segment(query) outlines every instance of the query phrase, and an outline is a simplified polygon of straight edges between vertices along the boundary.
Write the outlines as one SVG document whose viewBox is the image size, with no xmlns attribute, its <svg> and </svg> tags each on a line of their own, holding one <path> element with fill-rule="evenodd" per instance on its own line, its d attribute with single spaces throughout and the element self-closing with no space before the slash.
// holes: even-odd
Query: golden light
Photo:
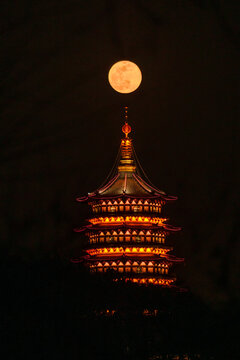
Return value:
<svg viewBox="0 0 240 360">
<path fill-rule="evenodd" d="M 141 248 L 129 247 L 125 248 L 121 247 L 116 247 L 112 248 L 104 248 L 90 249 L 86 250 L 87 253 L 91 255 L 103 255 L 110 254 L 111 256 L 114 255 L 118 256 L 120 254 L 127 253 L 140 254 L 144 254 L 149 255 L 150 253 L 153 254 L 158 254 L 165 255 L 171 250 L 169 249 L 158 248 L 148 247 Z"/>
<path fill-rule="evenodd" d="M 138 66 L 134 63 L 130 61 L 124 60 L 125 61 L 120 61 L 114 64 L 111 68 L 109 72 L 108 77 L 109 82 L 113 89 L 120 93 L 130 93 L 134 91 L 138 88 L 141 83 L 142 79 L 142 75 L 140 70 Z"/>
<path fill-rule="evenodd" d="M 94 225 L 98 224 L 101 225 L 109 224 L 124 223 L 142 223 L 142 225 L 156 224 L 156 225 L 161 226 L 165 225 L 164 222 L 168 219 L 164 218 L 157 218 L 159 217 L 154 218 L 141 216 L 130 216 L 122 217 L 124 216 L 120 216 L 118 217 L 103 217 L 95 218 L 88 220 Z"/>
</svg>

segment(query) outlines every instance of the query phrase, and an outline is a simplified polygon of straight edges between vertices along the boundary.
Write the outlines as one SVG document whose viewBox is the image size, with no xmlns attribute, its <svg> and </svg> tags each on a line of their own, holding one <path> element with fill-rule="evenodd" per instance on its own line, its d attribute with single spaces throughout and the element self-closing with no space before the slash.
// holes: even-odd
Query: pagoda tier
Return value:
<svg viewBox="0 0 240 360">
<path fill-rule="evenodd" d="M 73 262 L 83 261 L 92 273 L 111 273 L 115 282 L 119 279 L 141 284 L 153 284 L 167 286 L 172 286 L 176 278 L 169 273 L 173 264 L 184 261 L 169 254 L 173 249 L 165 243 L 168 234 L 181 230 L 166 223 L 167 219 L 161 216 L 162 209 L 166 202 L 176 200 L 177 197 L 169 196 L 149 183 L 141 174 L 138 163 L 131 140 L 128 136 L 131 130 L 130 126 L 126 122 L 122 129 L 126 137 L 121 140 L 120 154 L 115 171 L 107 182 L 97 190 L 76 200 L 80 202 L 86 202 L 91 206 L 93 217 L 88 220 L 89 224 L 74 231 L 79 232 L 84 231 L 88 239 L 88 245 L 85 250 L 85 255 L 78 259 L 73 259 Z"/>
</svg>

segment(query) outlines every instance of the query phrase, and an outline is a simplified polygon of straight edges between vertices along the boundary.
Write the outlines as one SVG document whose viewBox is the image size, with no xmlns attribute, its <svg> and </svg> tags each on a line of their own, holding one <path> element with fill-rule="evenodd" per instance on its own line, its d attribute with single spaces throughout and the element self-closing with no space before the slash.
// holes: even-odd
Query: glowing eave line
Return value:
<svg viewBox="0 0 240 360">
<path fill-rule="evenodd" d="M 159 257 L 161 257 L 167 254 L 165 253 L 155 252 L 143 252 L 139 253 L 135 252 L 126 252 L 128 253 L 122 252 L 107 252 L 109 253 L 103 252 L 96 252 L 86 251 L 91 255 L 99 255 L 108 257 L 108 258 L 112 256 L 116 256 L 123 255 L 138 256 L 140 257 L 144 255 L 148 256 L 155 255 L 162 255 Z"/>
<path fill-rule="evenodd" d="M 114 223 L 110 223 L 90 224 L 79 228 L 75 228 L 74 231 L 75 232 L 82 232 L 88 230 L 97 230 L 105 228 L 106 230 L 111 229 L 113 224 L 114 226 L 118 225 L 120 229 L 121 227 L 126 225 L 130 227 L 128 228 L 132 229 L 133 225 L 135 228 L 137 225 L 137 229 L 141 229 L 143 225 L 144 226 L 149 227 L 149 229 L 153 230 L 157 230 L 162 227 L 163 229 L 167 231 L 171 231 L 176 232 L 174 231 L 179 231 L 182 229 L 179 227 L 175 227 L 164 224 L 158 225 L 159 224 L 146 223 L 142 223 L 138 222 L 134 223 L 127 223 L 127 224 L 124 222 L 118 222 Z M 99 225 L 100 227 L 100 228 L 98 227 Z"/>
<path fill-rule="evenodd" d="M 159 248 L 149 250 L 149 251 L 145 249 L 150 249 L 148 248 L 144 249 L 144 251 L 137 251 L 122 249 L 124 250 L 119 250 L 114 251 L 114 248 L 109 248 L 112 250 L 107 250 L 106 252 L 105 248 L 98 248 L 96 249 L 87 249 L 86 252 L 92 255 L 98 254 L 103 255 L 112 255 L 127 254 L 132 255 L 132 254 L 141 256 L 142 255 L 165 255 L 172 249 L 157 249 Z"/>
<path fill-rule="evenodd" d="M 164 221 L 168 220 L 165 218 L 151 218 L 141 217 L 144 218 L 140 220 L 140 217 L 137 218 L 133 217 L 133 219 L 121 218 L 118 220 L 113 217 L 110 219 L 106 218 L 99 218 L 89 219 L 89 222 L 93 224 L 94 225 L 98 224 L 99 225 L 105 225 L 107 224 L 112 225 L 130 223 L 135 224 L 139 224 L 149 226 L 147 225 L 152 224 L 160 226 L 164 226 Z"/>
</svg>

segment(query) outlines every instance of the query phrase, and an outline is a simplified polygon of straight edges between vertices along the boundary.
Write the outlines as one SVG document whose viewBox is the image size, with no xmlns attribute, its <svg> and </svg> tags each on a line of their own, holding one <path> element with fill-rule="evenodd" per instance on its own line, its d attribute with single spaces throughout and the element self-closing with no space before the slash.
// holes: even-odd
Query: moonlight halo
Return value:
<svg viewBox="0 0 240 360">
<path fill-rule="evenodd" d="M 108 79 L 111 86 L 114 90 L 120 93 L 126 93 L 124 94 L 130 93 L 134 91 L 138 88 L 141 83 L 142 79 L 142 75 L 140 70 L 138 66 L 134 63 L 130 61 L 126 60 L 125 60 L 115 63 L 110 69 L 108 75 Z"/>
</svg>

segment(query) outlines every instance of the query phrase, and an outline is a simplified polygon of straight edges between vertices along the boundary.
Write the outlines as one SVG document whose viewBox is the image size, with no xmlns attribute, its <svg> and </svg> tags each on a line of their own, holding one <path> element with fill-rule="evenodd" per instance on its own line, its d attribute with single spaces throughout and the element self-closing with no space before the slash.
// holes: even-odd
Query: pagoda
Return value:
<svg viewBox="0 0 240 360">
<path fill-rule="evenodd" d="M 161 216 L 162 209 L 165 203 L 177 200 L 176 196 L 169 196 L 152 185 L 143 173 L 135 152 L 132 140 L 129 136 L 131 128 L 128 123 L 127 108 L 125 108 L 125 123 L 122 128 L 124 135 L 121 141 L 119 153 L 114 170 L 110 176 L 100 188 L 84 197 L 77 198 L 77 202 L 86 202 L 91 206 L 92 216 L 88 221 L 88 225 L 74 230 L 78 232 L 84 232 L 88 239 L 88 244 L 85 250 L 85 255 L 78 259 L 72 259 L 73 262 L 83 261 L 92 273 L 111 273 L 114 281 L 124 280 L 139 284 L 151 284 L 172 287 L 176 279 L 170 273 L 171 265 L 184 260 L 171 255 L 172 247 L 167 245 L 166 240 L 169 234 L 178 231 L 179 227 L 170 226 L 166 223 L 167 219 Z"/>
</svg>

